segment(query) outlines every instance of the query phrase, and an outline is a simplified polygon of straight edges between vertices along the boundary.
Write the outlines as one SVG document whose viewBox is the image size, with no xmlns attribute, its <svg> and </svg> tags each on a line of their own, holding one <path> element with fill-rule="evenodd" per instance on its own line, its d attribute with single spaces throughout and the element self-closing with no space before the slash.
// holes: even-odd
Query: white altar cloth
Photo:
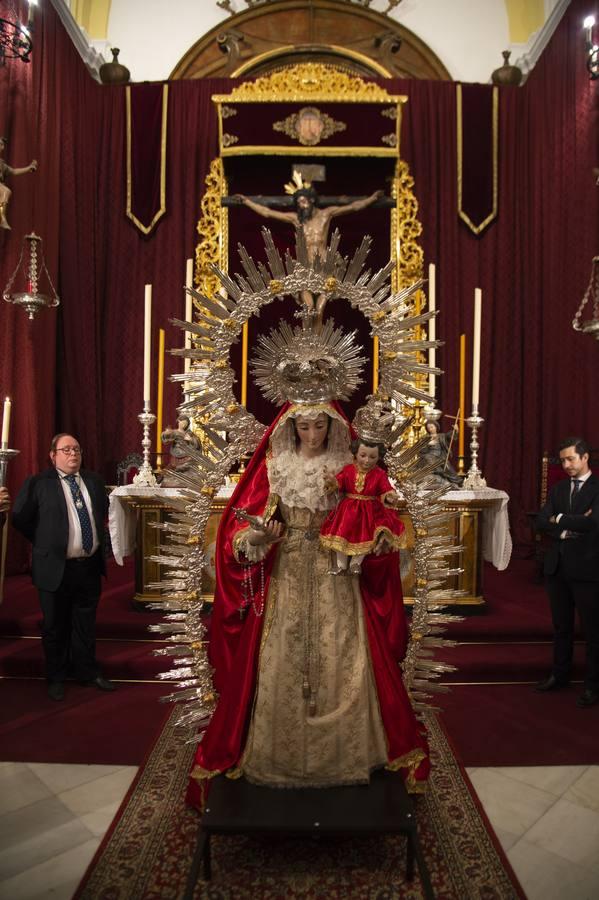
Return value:
<svg viewBox="0 0 599 900">
<path fill-rule="evenodd" d="M 124 557 L 132 555 L 135 551 L 136 543 L 136 517 L 135 512 L 131 505 L 127 502 L 127 498 L 138 497 L 144 497 L 167 502 L 169 498 L 177 498 L 183 496 L 179 490 L 174 488 L 150 487 L 131 484 L 115 488 L 109 495 L 109 513 L 108 520 L 110 537 L 114 558 L 118 565 L 123 565 Z M 227 499 L 233 492 L 235 484 L 228 481 L 218 492 L 217 497 Z"/>
<path fill-rule="evenodd" d="M 482 524 L 483 558 L 494 565 L 500 571 L 505 570 L 509 563 L 512 551 L 512 540 L 509 526 L 508 509 L 509 497 L 507 493 L 501 490 L 490 488 L 485 488 L 474 491 L 470 490 L 460 490 L 450 491 L 444 496 L 447 501 L 458 502 L 469 501 L 474 503 L 478 500 L 492 501 L 492 505 L 483 507 L 482 514 Z"/>
</svg>

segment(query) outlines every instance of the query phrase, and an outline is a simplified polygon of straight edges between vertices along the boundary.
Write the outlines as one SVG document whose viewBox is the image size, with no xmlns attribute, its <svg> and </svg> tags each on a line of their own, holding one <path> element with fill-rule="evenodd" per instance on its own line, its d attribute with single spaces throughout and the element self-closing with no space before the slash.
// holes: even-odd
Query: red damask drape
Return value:
<svg viewBox="0 0 599 900">
<path fill-rule="evenodd" d="M 154 329 L 166 328 L 166 347 L 180 346 L 180 333 L 167 323 L 170 316 L 182 314 L 185 259 L 193 255 L 205 177 L 216 150 L 216 121 L 210 95 L 230 91 L 230 80 L 175 82 L 170 85 L 167 155 L 167 212 L 148 238 L 137 233 L 125 216 L 125 143 L 124 88 L 99 86 L 91 79 L 49 3 L 36 13 L 36 45 L 30 66 L 12 62 L 0 71 L 0 133 L 9 133 L 7 160 L 18 166 L 38 157 L 39 172 L 12 180 L 11 232 L 0 234 L 0 289 L 16 264 L 21 236 L 33 228 L 43 236 L 47 263 L 63 303 L 30 323 L 21 311 L 0 302 L 0 392 L 14 397 L 11 444 L 22 451 L 10 468 L 9 485 L 13 494 L 24 477 L 44 464 L 50 437 L 56 429 L 75 431 L 86 450 L 86 463 L 114 481 L 116 461 L 139 447 L 142 386 L 143 284 L 154 284 Z M 458 404 L 458 338 L 465 330 L 471 347 L 473 293 L 476 286 L 483 288 L 482 467 L 489 484 L 506 489 L 511 497 L 512 523 L 517 539 L 529 538 L 524 511 L 536 508 L 541 452 L 568 432 L 582 432 L 598 446 L 597 405 L 592 392 L 599 348 L 593 340 L 572 330 L 571 321 L 589 280 L 591 257 L 597 252 L 598 198 L 591 169 L 597 165 L 597 102 L 599 83 L 588 80 L 580 22 L 592 10 L 583 0 L 573 0 L 524 88 L 500 88 L 499 211 L 497 220 L 476 238 L 457 217 L 455 84 L 397 80 L 383 82 L 390 92 L 408 94 L 402 131 L 402 154 L 409 162 L 419 202 L 426 262 L 437 263 L 438 336 L 446 342 L 438 357 L 445 374 L 440 381 L 440 401 L 446 412 L 454 414 Z M 173 420 L 181 389 L 166 385 L 165 421 Z M 25 552 L 12 535 L 12 569 L 24 566 Z M 179 361 L 166 357 L 167 374 L 179 370 Z"/>
</svg>

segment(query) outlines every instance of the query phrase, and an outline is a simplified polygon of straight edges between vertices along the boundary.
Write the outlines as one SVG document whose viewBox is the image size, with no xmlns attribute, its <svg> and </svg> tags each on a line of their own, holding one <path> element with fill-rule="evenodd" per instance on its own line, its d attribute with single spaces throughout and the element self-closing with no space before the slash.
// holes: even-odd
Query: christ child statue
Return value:
<svg viewBox="0 0 599 900">
<path fill-rule="evenodd" d="M 399 550 L 404 527 L 397 512 L 389 507 L 395 504 L 398 498 L 385 472 L 378 463 L 384 452 L 384 445 L 358 437 L 350 446 L 355 460 L 335 475 L 326 473 L 326 486 L 329 491 L 339 491 L 340 501 L 326 518 L 321 528 L 320 539 L 321 544 L 335 553 L 336 562 L 330 570 L 330 574 L 337 575 L 341 574 L 360 575 L 361 564 L 367 554 L 381 554 L 385 545 L 390 549 Z"/>
</svg>

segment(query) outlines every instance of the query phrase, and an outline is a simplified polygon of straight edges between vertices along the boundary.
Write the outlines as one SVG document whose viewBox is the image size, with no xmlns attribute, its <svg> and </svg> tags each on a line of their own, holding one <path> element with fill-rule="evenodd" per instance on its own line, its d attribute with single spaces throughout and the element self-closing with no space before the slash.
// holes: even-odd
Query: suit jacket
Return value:
<svg viewBox="0 0 599 900">
<path fill-rule="evenodd" d="M 537 518 L 537 529 L 547 534 L 552 540 L 544 556 L 544 574 L 554 575 L 560 565 L 560 571 L 565 577 L 585 581 L 599 581 L 599 478 L 592 473 L 573 498 L 572 508 L 570 511 L 570 500 L 571 486 L 570 479 L 561 480 L 552 488 L 548 499 Z M 561 535 L 564 530 L 573 532 L 575 536 L 561 540 Z M 550 517 L 563 514 L 558 524 L 550 522 Z M 585 515 L 590 509 L 591 515 Z"/>
<path fill-rule="evenodd" d="M 39 474 L 29 477 L 22 486 L 14 502 L 12 517 L 13 526 L 33 544 L 32 561 L 32 581 L 39 590 L 56 591 L 63 579 L 69 533 L 67 505 L 60 477 L 54 467 Z M 89 493 L 100 547 L 92 559 L 97 563 L 99 573 L 105 574 L 105 565 L 103 552 L 104 538 L 104 525 L 107 509 L 107 499 L 105 485 L 101 476 L 82 469 L 80 473 Z"/>
</svg>

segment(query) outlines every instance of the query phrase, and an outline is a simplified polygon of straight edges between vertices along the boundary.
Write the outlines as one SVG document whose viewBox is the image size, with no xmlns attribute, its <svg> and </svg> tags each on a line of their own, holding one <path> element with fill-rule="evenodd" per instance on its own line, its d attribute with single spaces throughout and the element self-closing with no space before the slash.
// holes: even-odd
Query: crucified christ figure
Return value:
<svg viewBox="0 0 599 900">
<path fill-rule="evenodd" d="M 287 212 L 276 210 L 255 201 L 242 194 L 237 194 L 232 197 L 265 218 L 271 218 L 290 223 L 296 229 L 303 228 L 309 261 L 313 262 L 317 256 L 324 260 L 326 251 L 331 220 L 337 216 L 361 210 L 371 205 L 384 196 L 384 191 L 379 190 L 364 198 L 357 199 L 341 205 L 330 205 L 320 209 L 317 205 L 319 195 L 312 186 L 303 186 L 293 192 L 294 211 Z M 304 291 L 301 297 L 311 314 L 315 314 L 320 322 L 326 301 L 326 296 L 321 294 L 316 300 L 310 292 Z"/>
</svg>

